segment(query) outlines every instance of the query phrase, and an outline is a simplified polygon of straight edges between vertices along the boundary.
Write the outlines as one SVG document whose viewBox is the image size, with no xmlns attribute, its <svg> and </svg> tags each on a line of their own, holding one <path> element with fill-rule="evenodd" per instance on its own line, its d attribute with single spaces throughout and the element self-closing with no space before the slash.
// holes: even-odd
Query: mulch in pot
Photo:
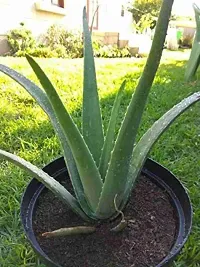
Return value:
<svg viewBox="0 0 200 267">
<path fill-rule="evenodd" d="M 39 199 L 33 222 L 34 231 L 38 241 L 43 251 L 47 254 L 50 259 L 64 267 L 139 267 L 156 266 L 169 252 L 175 240 L 177 227 L 177 220 L 174 209 L 170 202 L 169 196 L 160 188 L 146 177 L 142 176 L 134 189 L 129 202 L 124 211 L 125 218 L 129 220 L 128 226 L 122 232 L 116 233 L 110 232 L 110 229 L 116 225 L 117 221 L 107 224 L 98 225 L 96 233 L 85 235 L 50 238 L 41 237 L 41 234 L 48 231 L 52 231 L 64 227 L 86 225 L 79 217 L 70 210 L 48 190 L 44 190 Z"/>
</svg>

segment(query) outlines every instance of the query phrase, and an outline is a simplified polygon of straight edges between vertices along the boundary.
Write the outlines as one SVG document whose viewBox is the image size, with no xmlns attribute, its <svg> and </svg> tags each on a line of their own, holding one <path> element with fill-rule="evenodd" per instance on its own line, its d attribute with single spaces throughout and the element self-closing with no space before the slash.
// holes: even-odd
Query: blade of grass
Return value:
<svg viewBox="0 0 200 267">
<path fill-rule="evenodd" d="M 98 95 L 97 86 L 95 66 L 93 53 L 91 36 L 88 25 L 86 13 L 86 8 L 84 8 L 83 15 L 83 25 L 84 47 L 84 71 L 83 94 L 83 113 L 82 130 L 84 139 L 98 167 L 104 140 L 103 129 Z"/>
<path fill-rule="evenodd" d="M 78 170 L 85 194 L 88 201 L 93 212 L 97 207 L 102 188 L 102 181 L 98 169 L 90 152 L 83 138 L 74 122 L 64 106 L 54 87 L 46 75 L 40 67 L 34 60 L 33 58 L 27 55 L 26 57 L 30 65 L 35 73 L 41 84 L 46 92 L 52 106 L 64 133 L 70 147 Z"/>
</svg>

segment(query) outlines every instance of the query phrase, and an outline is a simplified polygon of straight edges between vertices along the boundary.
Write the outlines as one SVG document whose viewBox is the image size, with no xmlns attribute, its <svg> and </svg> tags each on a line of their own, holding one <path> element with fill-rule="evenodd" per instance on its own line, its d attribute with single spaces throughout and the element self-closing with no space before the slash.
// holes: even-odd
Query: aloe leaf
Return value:
<svg viewBox="0 0 200 267">
<path fill-rule="evenodd" d="M 58 121 L 54 111 L 47 96 L 45 92 L 32 82 L 19 73 L 5 66 L 0 64 L 0 71 L 7 75 L 18 83 L 33 97 L 48 116 L 53 126 L 56 133 L 60 140 L 63 149 L 65 161 L 73 187 L 76 196 L 82 208 L 87 214 L 91 216 L 91 211 L 89 207 L 85 198 L 83 187 L 80 179 L 72 153 L 62 129 Z"/>
<path fill-rule="evenodd" d="M 90 33 L 92 36 L 92 33 L 94 21 L 99 9 L 99 5 L 98 5 L 93 15 L 91 24 L 90 29 Z M 85 13 L 85 15 L 86 15 L 86 14 Z"/>
<path fill-rule="evenodd" d="M 74 226 L 76 227 L 61 228 L 50 232 L 46 232 L 42 234 L 42 236 L 48 238 L 52 237 L 69 236 L 75 235 L 88 234 L 95 232 L 96 228 L 92 226 Z"/>
<path fill-rule="evenodd" d="M 41 182 L 59 198 L 63 201 L 63 203 L 67 205 L 75 212 L 79 215 L 85 220 L 90 220 L 82 210 L 77 200 L 58 182 L 52 177 L 50 176 L 42 170 L 37 167 L 29 162 L 15 155 L 10 153 L 3 150 L 0 150 L 0 158 L 11 162 L 28 172 L 29 174 L 34 176 L 35 178 Z"/>
<path fill-rule="evenodd" d="M 138 143 L 135 147 L 133 151 L 132 158 L 130 164 L 127 182 L 126 189 L 125 191 L 121 208 L 123 209 L 127 202 L 134 184 L 138 176 L 139 175 L 148 155 L 148 154 L 152 147 L 159 138 L 172 123 L 172 122 L 193 104 L 200 100 L 200 92 L 197 92 L 186 98 L 172 108 L 153 124 L 151 128 L 144 134 Z"/>
<path fill-rule="evenodd" d="M 90 152 L 84 140 L 77 127 L 74 123 L 71 117 L 65 108 L 61 100 L 52 84 L 46 75 L 37 63 L 30 56 L 26 56 L 27 59 L 32 68 L 40 82 L 46 92 L 51 104 L 53 108 L 67 140 L 72 152 L 80 177 L 83 186 L 84 192 L 92 210 L 94 211 L 97 207 L 102 188 L 102 181 L 98 169 Z"/>
<path fill-rule="evenodd" d="M 123 93 L 126 83 L 126 81 L 123 81 L 118 92 L 117 96 L 116 96 L 112 111 L 110 119 L 106 136 L 102 152 L 101 157 L 99 168 L 100 173 L 103 180 L 105 178 L 108 167 L 108 165 L 113 147 L 114 146 L 114 142 L 116 123 L 118 114 Z"/>
<path fill-rule="evenodd" d="M 97 216 L 108 217 L 115 213 L 113 201 L 116 194 L 118 195 L 118 202 L 119 204 L 126 186 L 128 170 L 135 141 L 142 116 L 149 93 L 157 70 L 159 65 L 165 40 L 166 35 L 173 2 L 173 0 L 163 0 L 161 9 L 157 23 L 155 34 L 151 49 L 142 75 L 137 86 L 119 132 L 114 148 L 111 158 L 110 163 L 104 184 L 99 204 L 96 212 Z"/>
<path fill-rule="evenodd" d="M 97 166 L 99 165 L 100 156 L 104 141 L 103 129 L 101 115 L 97 86 L 95 66 L 92 45 L 91 36 L 88 25 L 86 13 L 86 9 L 84 7 L 83 16 L 83 24 L 84 46 L 84 71 L 83 94 L 83 111 L 82 116 L 83 114 L 82 125 L 82 131 L 84 139 L 88 147 L 92 154 Z"/>
</svg>

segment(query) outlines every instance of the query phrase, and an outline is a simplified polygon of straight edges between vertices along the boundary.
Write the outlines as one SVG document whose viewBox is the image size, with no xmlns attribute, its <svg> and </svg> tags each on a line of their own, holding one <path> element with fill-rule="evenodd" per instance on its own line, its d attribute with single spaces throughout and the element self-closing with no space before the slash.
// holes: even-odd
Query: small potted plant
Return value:
<svg viewBox="0 0 200 267">
<path fill-rule="evenodd" d="M 145 68 L 134 93 L 115 141 L 115 127 L 123 91 L 126 85 L 124 80 L 115 99 L 107 132 L 104 138 L 97 87 L 91 36 L 87 22 L 85 8 L 83 14 L 84 42 L 84 77 L 82 133 L 77 127 L 61 101 L 53 85 L 38 64 L 28 55 L 27 59 L 44 89 L 44 91 L 20 74 L 6 66 L 0 65 L 0 70 L 21 84 L 33 97 L 47 114 L 59 138 L 63 151 L 64 158 L 57 159 L 42 170 L 21 158 L 8 152 L 0 150 L 0 158 L 10 161 L 29 172 L 34 178 L 27 187 L 22 200 L 21 209 L 21 216 L 26 236 L 34 249 L 48 266 L 140 266 L 167 266 L 180 251 L 186 241 L 191 228 L 192 212 L 189 198 L 184 188 L 172 173 L 153 161 L 147 158 L 149 151 L 160 136 L 180 114 L 200 99 L 200 92 L 191 95 L 172 108 L 157 121 L 152 126 L 136 144 L 136 137 L 147 98 L 157 70 L 160 60 L 170 17 L 173 0 L 163 0 L 152 47 Z"/>
</svg>

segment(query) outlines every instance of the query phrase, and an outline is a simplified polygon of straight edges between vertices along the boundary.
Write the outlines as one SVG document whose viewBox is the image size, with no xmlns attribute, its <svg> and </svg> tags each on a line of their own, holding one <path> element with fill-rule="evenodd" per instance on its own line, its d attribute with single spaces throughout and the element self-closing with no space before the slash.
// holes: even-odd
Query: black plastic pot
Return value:
<svg viewBox="0 0 200 267">
<path fill-rule="evenodd" d="M 144 167 L 142 172 L 152 180 L 155 183 L 160 187 L 164 189 L 170 196 L 173 204 L 177 213 L 178 223 L 178 230 L 176 240 L 168 255 L 155 267 L 161 267 L 168 266 L 176 257 L 180 252 L 186 241 L 190 233 L 192 224 L 192 209 L 190 200 L 188 194 L 183 186 L 171 172 L 151 159 L 147 159 Z M 40 258 L 47 266 L 61 266 L 51 261 L 48 257 L 42 250 L 40 246 L 37 241 L 33 231 L 32 223 L 33 215 L 37 205 L 37 200 L 43 189 L 45 188 L 44 185 L 39 182 L 34 178 L 31 181 L 27 187 L 22 199 L 21 206 L 21 218 L 24 229 L 26 236 L 35 252 Z M 62 177 L 68 176 L 68 174 L 63 157 L 54 161 L 45 167 L 43 170 L 58 180 L 62 179 Z"/>
</svg>

